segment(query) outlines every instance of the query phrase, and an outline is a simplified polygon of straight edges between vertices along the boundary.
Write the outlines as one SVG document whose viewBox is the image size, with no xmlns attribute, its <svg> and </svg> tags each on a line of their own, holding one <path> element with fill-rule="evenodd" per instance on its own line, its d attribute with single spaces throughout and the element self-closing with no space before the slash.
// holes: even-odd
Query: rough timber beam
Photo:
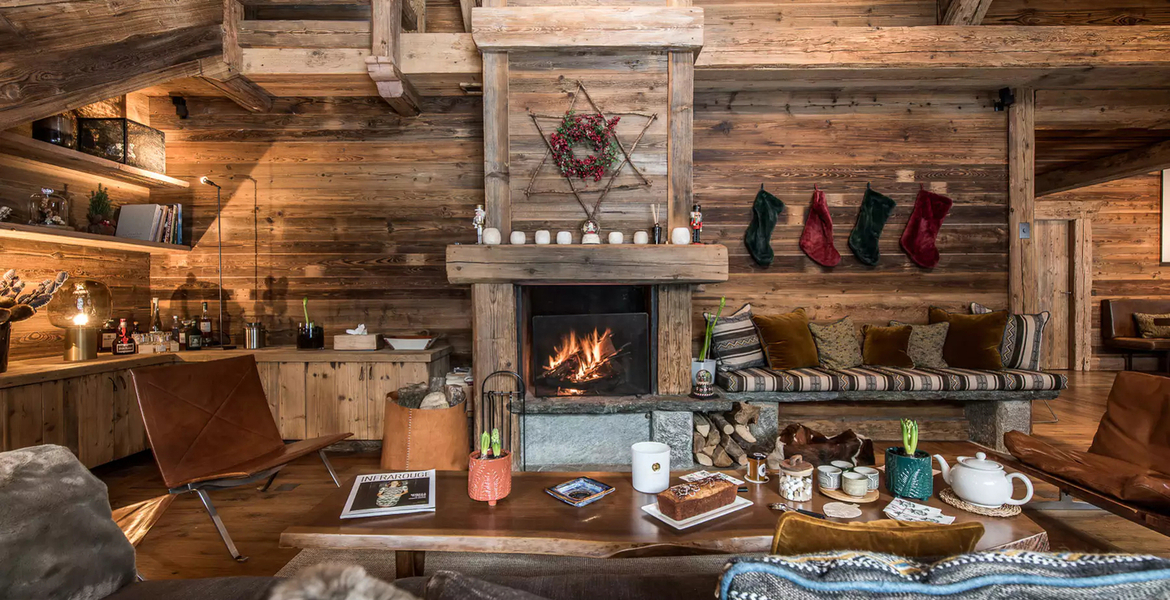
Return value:
<svg viewBox="0 0 1170 600">
<path fill-rule="evenodd" d="M 939 0 L 940 16 L 939 25 L 980 25 L 993 0 L 950 0 L 947 6 L 947 0 Z"/>
<path fill-rule="evenodd" d="M 402 54 L 402 0 L 371 0 L 371 19 L 372 55 L 366 58 L 366 65 L 369 74 L 376 84 L 379 94 L 391 107 L 394 112 L 400 115 L 414 117 L 420 113 L 418 93 L 399 68 Z"/>
<path fill-rule="evenodd" d="M 638 49 L 684 51 L 697 52 L 703 45 L 703 9 L 690 7 L 616 7 L 596 6 L 526 7 L 481 7 L 472 9 L 473 21 L 472 31 L 475 42 L 481 51 Z"/>
<path fill-rule="evenodd" d="M 272 109 L 273 99 L 268 93 L 240 73 L 242 62 L 241 48 L 239 42 L 239 30 L 244 14 L 244 6 L 237 0 L 224 0 L 224 15 L 222 25 L 222 58 L 217 61 L 206 61 L 205 72 L 199 79 L 221 91 L 225 96 L 251 112 L 268 112 Z"/>
<path fill-rule="evenodd" d="M 1083 187 L 1170 168 L 1170 139 L 1103 158 L 1084 162 L 1070 167 L 1044 172 L 1036 176 L 1036 195 L 1040 196 Z"/>
<path fill-rule="evenodd" d="M 219 55 L 221 51 L 221 31 L 217 24 L 175 30 L 157 35 L 131 38 L 121 43 L 50 53 L 7 53 L 0 58 L 0 130 L 113 97 L 122 95 L 178 78 L 198 76 L 202 71 L 202 59 Z"/>
</svg>

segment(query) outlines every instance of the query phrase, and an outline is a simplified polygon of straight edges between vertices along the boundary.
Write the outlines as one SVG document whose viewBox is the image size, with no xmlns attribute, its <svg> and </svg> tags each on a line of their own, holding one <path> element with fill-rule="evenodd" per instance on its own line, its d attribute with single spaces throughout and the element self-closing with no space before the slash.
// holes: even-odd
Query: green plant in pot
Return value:
<svg viewBox="0 0 1170 600">
<path fill-rule="evenodd" d="M 99 182 L 97 190 L 90 193 L 88 211 L 87 215 L 89 222 L 87 229 L 89 233 L 108 235 L 116 235 L 116 224 L 113 220 L 114 207 L 108 193 L 110 189 L 104 188 Z"/>
<path fill-rule="evenodd" d="M 716 365 L 716 360 L 709 358 L 714 328 L 721 316 L 722 311 L 726 303 L 726 297 L 721 297 L 719 306 L 715 315 L 705 314 L 706 326 L 701 351 L 698 358 L 692 360 L 691 371 L 692 385 L 697 383 L 697 376 L 700 371 L 707 371 L 712 377 L 715 373 Z"/>
<path fill-rule="evenodd" d="M 904 447 L 888 447 L 885 452 L 886 484 L 887 490 L 895 496 L 922 500 L 928 500 L 933 492 L 932 458 L 930 454 L 917 449 L 918 444 L 919 430 L 917 422 L 909 419 L 903 419 L 901 425 Z"/>
<path fill-rule="evenodd" d="M 478 452 L 473 452 L 469 458 L 469 470 L 468 489 L 469 497 L 474 500 L 487 502 L 491 506 L 495 506 L 497 502 L 507 496 L 511 489 L 511 455 L 502 448 L 501 436 L 498 429 L 493 428 L 490 434 L 486 431 L 482 432 Z"/>
</svg>

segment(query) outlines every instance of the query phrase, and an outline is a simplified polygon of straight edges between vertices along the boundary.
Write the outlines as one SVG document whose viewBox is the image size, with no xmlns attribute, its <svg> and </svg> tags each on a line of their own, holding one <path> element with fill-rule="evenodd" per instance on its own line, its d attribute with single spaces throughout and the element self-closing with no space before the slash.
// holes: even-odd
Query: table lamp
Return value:
<svg viewBox="0 0 1170 600">
<path fill-rule="evenodd" d="M 99 343 L 99 331 L 103 323 L 112 315 L 112 298 L 108 287 L 103 283 L 93 280 L 69 280 L 47 305 L 48 314 L 51 325 L 65 329 L 64 361 L 75 362 L 96 359 Z"/>
</svg>

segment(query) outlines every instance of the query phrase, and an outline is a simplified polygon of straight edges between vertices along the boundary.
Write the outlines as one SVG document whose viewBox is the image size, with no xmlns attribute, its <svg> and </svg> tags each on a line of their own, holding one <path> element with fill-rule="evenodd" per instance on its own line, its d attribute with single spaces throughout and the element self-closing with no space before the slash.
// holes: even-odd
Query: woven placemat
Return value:
<svg viewBox="0 0 1170 600">
<path fill-rule="evenodd" d="M 988 508 L 969 503 L 957 497 L 951 488 L 945 488 L 939 492 L 939 498 L 944 502 L 958 509 L 984 516 L 999 517 L 1013 517 L 1019 515 L 1022 511 L 1021 506 L 1006 504 L 1000 507 L 994 508 Z"/>
</svg>

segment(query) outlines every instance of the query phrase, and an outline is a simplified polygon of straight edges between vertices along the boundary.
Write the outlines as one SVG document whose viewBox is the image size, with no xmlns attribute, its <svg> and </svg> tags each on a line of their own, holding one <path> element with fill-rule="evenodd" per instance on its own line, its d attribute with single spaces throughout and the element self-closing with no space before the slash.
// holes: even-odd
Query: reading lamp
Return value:
<svg viewBox="0 0 1170 600">
<path fill-rule="evenodd" d="M 221 196 L 222 188 L 206 176 L 200 177 L 200 183 L 216 188 L 217 206 L 218 266 L 219 310 L 219 349 L 224 350 L 235 349 L 234 345 L 225 345 L 224 338 L 225 323 L 223 317 L 223 282 L 222 273 L 223 269 L 222 248 L 222 215 Z"/>
</svg>

